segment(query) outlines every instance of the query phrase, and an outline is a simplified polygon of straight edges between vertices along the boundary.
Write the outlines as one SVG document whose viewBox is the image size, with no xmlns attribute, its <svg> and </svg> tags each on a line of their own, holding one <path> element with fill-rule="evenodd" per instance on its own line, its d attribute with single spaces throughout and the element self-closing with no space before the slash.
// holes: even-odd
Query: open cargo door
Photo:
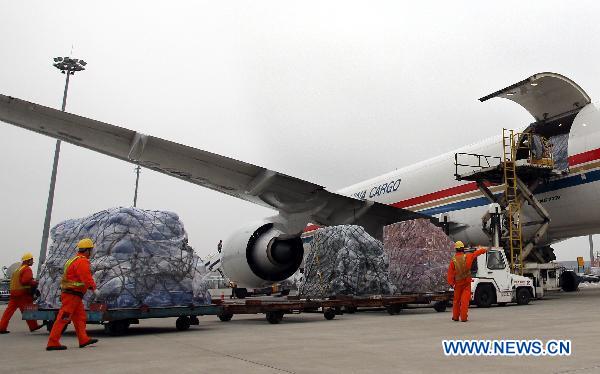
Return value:
<svg viewBox="0 0 600 374">
<path fill-rule="evenodd" d="M 548 72 L 536 74 L 526 79 L 479 99 L 482 102 L 495 97 L 500 97 L 508 99 L 520 105 L 524 108 L 535 118 L 537 122 L 553 120 L 571 114 L 575 114 L 585 106 L 591 102 L 590 98 L 587 94 L 581 87 L 571 80 L 559 74 Z"/>
</svg>

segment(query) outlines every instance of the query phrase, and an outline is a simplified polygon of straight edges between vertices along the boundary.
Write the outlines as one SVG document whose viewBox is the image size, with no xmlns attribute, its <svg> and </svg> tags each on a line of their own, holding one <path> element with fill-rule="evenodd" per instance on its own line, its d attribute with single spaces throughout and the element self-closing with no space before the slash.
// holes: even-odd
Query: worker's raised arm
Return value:
<svg viewBox="0 0 600 374">
<path fill-rule="evenodd" d="M 487 252 L 488 250 L 485 248 L 480 248 L 474 252 L 473 253 L 474 256 L 476 257 Z"/>
<path fill-rule="evenodd" d="M 91 289 L 92 291 L 96 289 L 96 285 L 91 273 L 89 260 L 84 258 L 78 261 L 76 271 L 81 280 L 85 285 L 86 289 Z"/>
</svg>

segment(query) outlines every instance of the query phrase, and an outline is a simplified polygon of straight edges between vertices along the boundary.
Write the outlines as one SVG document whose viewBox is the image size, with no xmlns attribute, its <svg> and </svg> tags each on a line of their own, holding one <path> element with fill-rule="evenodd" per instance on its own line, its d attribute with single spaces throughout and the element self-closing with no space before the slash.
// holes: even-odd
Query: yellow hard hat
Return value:
<svg viewBox="0 0 600 374">
<path fill-rule="evenodd" d="M 94 248 L 94 244 L 92 240 L 88 238 L 83 238 L 85 239 L 82 239 L 78 242 L 77 247 L 80 250 L 78 251 L 83 251 L 87 249 L 91 249 Z"/>
<path fill-rule="evenodd" d="M 465 247 L 463 242 L 461 241 L 457 241 L 455 244 L 455 249 L 460 249 Z"/>
<path fill-rule="evenodd" d="M 33 257 L 32 253 L 28 252 L 24 254 L 21 259 L 23 262 L 26 261 L 33 259 Z"/>
</svg>

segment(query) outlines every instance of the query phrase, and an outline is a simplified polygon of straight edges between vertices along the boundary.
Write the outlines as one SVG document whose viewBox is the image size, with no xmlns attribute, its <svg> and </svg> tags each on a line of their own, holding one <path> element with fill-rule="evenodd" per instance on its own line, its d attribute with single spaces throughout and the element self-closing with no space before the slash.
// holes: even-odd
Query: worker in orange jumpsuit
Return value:
<svg viewBox="0 0 600 374">
<path fill-rule="evenodd" d="M 34 262 L 32 253 L 25 253 L 22 257 L 22 265 L 12 274 L 10 284 L 10 296 L 8 305 L 0 321 L 0 334 L 8 334 L 7 328 L 10 320 L 17 308 L 22 312 L 27 305 L 33 304 L 33 296 L 32 291 L 38 282 L 34 280 L 31 268 Z M 34 320 L 27 320 L 28 328 L 32 332 L 37 330 L 44 326 L 39 324 Z"/>
<path fill-rule="evenodd" d="M 96 286 L 91 273 L 89 260 L 94 244 L 91 239 L 87 238 L 79 241 L 77 245 L 78 251 L 77 255 L 66 262 L 61 283 L 62 292 L 61 297 L 62 306 L 57 316 L 50 334 L 46 350 L 64 350 L 68 348 L 60 343 L 60 338 L 64 329 L 68 323 L 72 321 L 78 338 L 80 349 L 92 344 L 97 343 L 98 340 L 89 337 L 86 332 L 86 314 L 83 303 L 83 298 L 86 292 L 90 289 L 97 296 Z"/>
<path fill-rule="evenodd" d="M 455 244 L 456 253 L 453 257 L 450 263 L 447 276 L 448 282 L 454 289 L 453 306 L 453 312 L 452 321 L 459 321 L 459 316 L 463 323 L 468 321 L 468 310 L 471 298 L 471 266 L 476 257 L 487 252 L 487 249 L 479 249 L 472 253 L 464 253 L 465 248 L 463 242 L 458 240 Z"/>
</svg>

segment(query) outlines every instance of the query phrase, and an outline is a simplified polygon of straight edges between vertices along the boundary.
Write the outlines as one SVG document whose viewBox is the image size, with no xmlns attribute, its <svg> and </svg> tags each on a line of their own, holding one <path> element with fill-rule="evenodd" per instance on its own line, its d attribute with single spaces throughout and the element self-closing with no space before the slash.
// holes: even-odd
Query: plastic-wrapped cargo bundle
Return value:
<svg viewBox="0 0 600 374">
<path fill-rule="evenodd" d="M 568 168 L 568 139 L 569 133 L 552 136 L 547 139 L 547 146 L 551 146 L 552 157 L 554 164 L 554 169 L 561 171 L 566 171 Z M 549 155 L 544 155 L 545 143 L 540 136 L 534 134 L 532 141 L 532 153 L 535 158 L 548 157 Z"/>
<path fill-rule="evenodd" d="M 568 142 L 569 134 L 567 133 L 550 137 L 548 140 L 552 146 L 552 151 L 554 164 L 554 168 L 558 170 L 563 171 L 567 170 L 569 166 L 568 161 Z"/>
<path fill-rule="evenodd" d="M 313 237 L 308 254 L 305 260 L 304 277 L 299 289 L 300 295 L 316 298 L 321 298 L 339 295 L 393 294 L 393 286 L 388 278 L 388 265 L 384 255 L 382 243 L 372 237 L 361 226 L 334 226 L 320 229 L 316 231 Z"/>
<path fill-rule="evenodd" d="M 138 307 L 144 305 L 152 307 L 207 304 L 211 302 L 208 285 L 205 279 L 208 273 L 200 259 L 187 243 L 188 239 L 182 223 L 174 212 L 152 211 L 133 208 L 115 208 L 102 211 L 85 218 L 68 220 L 58 224 L 51 231 L 52 242 L 47 259 L 41 270 L 39 289 L 41 293 L 38 303 L 41 307 L 56 308 L 60 306 L 60 283 L 65 262 L 76 254 L 76 244 L 81 238 L 89 237 L 94 241 L 96 246 L 90 259 L 93 276 L 98 288 L 99 299 L 111 308 Z"/>
<path fill-rule="evenodd" d="M 449 288 L 446 276 L 449 263 L 454 253 L 452 240 L 444 233 L 442 229 L 434 225 L 428 219 L 416 219 L 418 220 L 405 221 L 383 227 L 383 241 L 385 252 L 389 262 L 390 281 L 395 285 L 398 292 L 405 293 L 419 293 L 443 291 Z"/>
</svg>

